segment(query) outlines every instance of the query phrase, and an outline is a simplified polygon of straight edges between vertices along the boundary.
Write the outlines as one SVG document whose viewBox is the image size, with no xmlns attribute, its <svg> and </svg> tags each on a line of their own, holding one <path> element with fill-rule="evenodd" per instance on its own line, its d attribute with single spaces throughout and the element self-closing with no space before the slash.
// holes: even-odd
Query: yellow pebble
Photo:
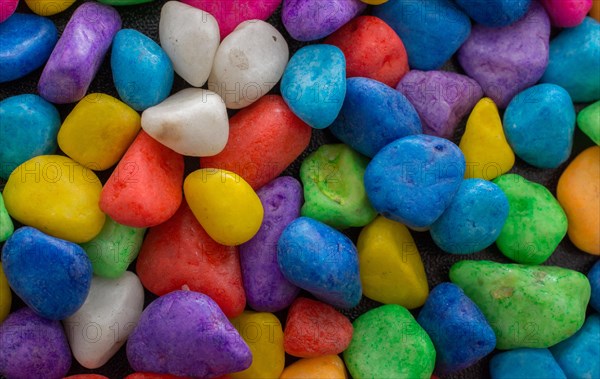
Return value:
<svg viewBox="0 0 600 379">
<path fill-rule="evenodd" d="M 360 0 L 363 2 L 367 4 L 374 5 L 379 5 L 387 2 L 389 0 Z"/>
<path fill-rule="evenodd" d="M 593 4 L 589 15 L 598 21 L 600 21 L 600 0 L 593 0 Z"/>
<path fill-rule="evenodd" d="M 491 180 L 507 172 L 513 167 L 515 160 L 515 156 L 511 148 L 506 139 L 497 107 L 490 98 L 483 98 L 476 105 L 469 117 L 465 132 L 460 142 L 459 146 L 463 153 L 467 164 L 467 168 L 465 172 L 465 178 L 478 178 L 486 180 Z"/>
<path fill-rule="evenodd" d="M 224 245 L 233 246 L 241 244 L 252 238 L 260 228 L 264 213 L 260 200 L 252 188 L 245 180 L 235 173 L 225 170 L 208 168 L 198 170 L 188 175 L 184 183 L 184 192 L 187 202 L 196 218 L 208 234 L 217 242 Z"/>
<path fill-rule="evenodd" d="M 347 375 L 344 364 L 340 357 L 336 355 L 328 355 L 319 357 L 301 359 L 285 368 L 279 379 L 347 379 Z"/>
<path fill-rule="evenodd" d="M 422 260 L 412 237 L 405 225 L 379 216 L 362 230 L 359 236 L 357 244 L 361 280 L 365 296 L 385 304 L 398 304 L 412 310 L 423 305 L 428 295 L 429 290 Z"/>
<path fill-rule="evenodd" d="M 8 315 L 11 307 L 12 297 L 8 282 L 3 270 L 2 266 L 0 261 L 0 324 L 4 321 Z"/>
<path fill-rule="evenodd" d="M 557 188 L 557 198 L 568 218 L 568 236 L 575 246 L 589 254 L 600 255 L 600 146 L 595 146 L 587 149 L 578 155 L 568 166 L 560 177 Z"/>
<path fill-rule="evenodd" d="M 28 7 L 35 13 L 42 16 L 50 16 L 61 12 L 65 10 L 73 4 L 76 0 L 25 0 Z"/>
<path fill-rule="evenodd" d="M 139 114 L 127 105 L 114 97 L 104 94 L 95 93 L 85 96 L 73 109 L 62 124 L 58 134 L 58 143 L 62 151 L 77 162 L 93 170 L 105 170 L 117 163 L 135 138 L 141 127 Z"/>
<path fill-rule="evenodd" d="M 38 229 L 47 234 L 76 243 L 86 242 L 94 238 L 101 230 L 104 224 L 105 216 L 98 206 L 102 184 L 93 172 L 67 157 L 55 155 L 43 155 L 31 159 L 18 166 L 9 177 L 3 193 L 6 209 L 12 217 L 24 224 Z"/>
<path fill-rule="evenodd" d="M 256 378 L 267 379 L 278 379 L 283 370 L 285 363 L 285 353 L 283 343 L 283 333 L 282 326 L 277 317 L 270 313 L 245 311 L 239 316 L 231 320 L 232 323 L 249 347 L 251 351 L 253 359 L 250 367 L 243 371 L 230 374 L 233 379 L 252 379 Z"/>
</svg>

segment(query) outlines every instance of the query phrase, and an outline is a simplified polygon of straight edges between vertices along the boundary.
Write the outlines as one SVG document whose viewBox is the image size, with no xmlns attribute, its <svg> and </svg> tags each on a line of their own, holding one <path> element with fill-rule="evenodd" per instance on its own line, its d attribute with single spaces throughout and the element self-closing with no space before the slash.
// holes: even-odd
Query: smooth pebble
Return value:
<svg viewBox="0 0 600 379">
<path fill-rule="evenodd" d="M 490 375 L 492 379 L 525 379 L 534 378 L 557 379 L 565 379 L 567 378 L 562 370 L 548 349 L 543 349 L 521 348 L 499 353 L 494 356 L 490 362 Z"/>
<path fill-rule="evenodd" d="M 600 341 L 600 315 L 596 313 L 592 313 L 588 317 L 583 326 L 579 331 L 568 339 L 550 348 L 552 354 L 565 374 L 569 378 L 596 378 L 600 377 Z"/>
<path fill-rule="evenodd" d="M 457 4 L 477 23 L 489 27 L 501 27 L 510 25 L 522 18 L 526 13 L 530 6 L 532 0 L 493 0 L 482 2 L 475 0 L 456 0 Z"/>
<path fill-rule="evenodd" d="M 577 118 L 577 122 L 579 129 L 587 135 L 596 145 L 600 145 L 600 101 L 598 101 L 584 108 L 578 113 Z"/>
</svg>

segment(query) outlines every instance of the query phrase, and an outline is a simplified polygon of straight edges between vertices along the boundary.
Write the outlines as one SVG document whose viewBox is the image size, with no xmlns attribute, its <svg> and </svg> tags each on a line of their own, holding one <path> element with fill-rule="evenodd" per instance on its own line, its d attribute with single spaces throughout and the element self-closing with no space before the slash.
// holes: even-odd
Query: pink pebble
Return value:
<svg viewBox="0 0 600 379">
<path fill-rule="evenodd" d="M 282 2 L 282 0 L 186 0 L 182 0 L 182 2 L 207 12 L 214 16 L 218 22 L 220 30 L 220 36 L 222 40 L 229 34 L 243 21 L 256 19 L 265 20 L 269 18 Z"/>
<path fill-rule="evenodd" d="M 552 25 L 559 27 L 575 27 L 581 23 L 592 7 L 592 0 L 540 0 L 551 20 Z"/>
<path fill-rule="evenodd" d="M 14 13 L 18 5 L 18 0 L 0 0 L 0 23 L 4 22 L 7 19 Z"/>
</svg>

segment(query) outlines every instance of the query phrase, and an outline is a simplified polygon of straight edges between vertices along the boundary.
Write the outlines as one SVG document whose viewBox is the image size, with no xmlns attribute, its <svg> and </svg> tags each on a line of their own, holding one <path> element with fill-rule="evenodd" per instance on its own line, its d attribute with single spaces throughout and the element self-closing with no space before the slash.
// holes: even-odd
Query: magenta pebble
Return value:
<svg viewBox="0 0 600 379">
<path fill-rule="evenodd" d="M 117 11 L 112 7 L 91 2 L 81 5 L 73 14 L 52 53 L 42 73 L 38 86 L 38 90 L 41 96 L 51 102 L 59 104 L 70 103 L 78 101 L 85 96 L 87 89 L 94 78 L 112 41 L 113 37 L 121 27 L 121 20 Z"/>
</svg>

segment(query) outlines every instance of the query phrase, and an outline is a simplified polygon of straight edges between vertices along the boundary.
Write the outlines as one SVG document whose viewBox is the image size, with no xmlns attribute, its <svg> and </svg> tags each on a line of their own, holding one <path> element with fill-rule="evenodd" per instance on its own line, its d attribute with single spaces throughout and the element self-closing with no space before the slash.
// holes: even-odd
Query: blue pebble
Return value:
<svg viewBox="0 0 600 379">
<path fill-rule="evenodd" d="M 359 273 L 357 249 L 348 237 L 336 230 L 318 221 L 305 217 L 300 217 L 289 224 L 284 230 L 278 241 L 277 254 L 278 263 L 283 274 L 288 280 L 297 286 L 311 293 L 317 298 L 336 307 L 343 308 L 352 308 L 358 304 L 362 295 L 362 288 Z"/>
<path fill-rule="evenodd" d="M 427 300 L 418 317 L 417 321 L 429 335 L 435 347 L 437 353 L 435 370 L 439 375 L 444 375 L 464 369 L 474 364 L 494 350 L 496 343 L 496 338 L 493 330 L 476 304 L 467 297 L 461 288 L 451 283 L 441 283 L 431 291 Z"/>
<path fill-rule="evenodd" d="M 516 155 L 531 165 L 540 168 L 556 168 L 568 159 L 572 149 L 576 116 L 574 107 L 571 98 L 566 90 L 554 84 L 540 84 L 523 91 L 513 98 L 506 109 L 504 116 L 504 130 L 508 141 Z"/>
<path fill-rule="evenodd" d="M 6 179 L 17 166 L 35 156 L 54 153 L 57 148 L 57 135 L 61 124 L 60 115 L 54 106 L 39 96 L 31 94 L 25 94 L 7 98 L 0 102 L 0 178 Z"/>
<path fill-rule="evenodd" d="M 47 18 L 31 14 L 24 14 L 16 13 L 0 24 L 0 83 L 11 81 L 22 77 L 32 72 L 43 65 L 48 59 L 58 39 L 58 33 L 57 29 L 51 20 Z"/>
<path fill-rule="evenodd" d="M 589 280 L 591 288 L 591 292 L 590 305 L 598 312 L 600 312 L 600 261 L 597 261 L 592 267 L 587 276 Z"/>
<path fill-rule="evenodd" d="M 496 184 L 480 179 L 468 179 L 463 181 L 447 209 L 431 226 L 430 233 L 435 243 L 444 251 L 455 254 L 468 254 L 480 251 L 494 243 L 500 233 L 509 213 L 509 204 L 505 194 Z"/>
<path fill-rule="evenodd" d="M 343 52 L 335 46 L 321 44 L 323 45 L 312 45 L 301 48 L 291 58 L 283 74 L 280 87 L 283 98 L 293 112 L 301 119 L 313 128 L 318 129 L 326 128 L 334 121 L 341 109 L 346 92 L 346 62 Z"/>
<path fill-rule="evenodd" d="M 548 349 L 521 348 L 500 353 L 493 357 L 490 363 L 490 374 L 492 379 L 531 379 L 535 378 L 554 379 L 566 379 L 566 376 Z"/>
<path fill-rule="evenodd" d="M 554 357 L 568 378 L 600 378 L 600 315 L 596 314 L 590 314 L 581 329 L 575 334 L 566 340 L 559 343 L 550 348 Z"/>
<path fill-rule="evenodd" d="M 330 131 L 339 139 L 357 151 L 367 156 L 372 157 L 386 145 L 400 138 L 410 135 L 423 133 L 419 116 L 414 107 L 403 94 L 380 82 L 371 79 L 358 77 L 348 79 L 346 96 L 340 114 L 330 127 Z"/>
<path fill-rule="evenodd" d="M 528 10 L 532 0 L 488 0 L 484 1 L 478 0 L 456 0 L 457 4 L 477 23 L 490 27 L 503 27 L 514 23 L 523 17 Z"/>
<path fill-rule="evenodd" d="M 402 223 L 413 228 L 421 228 L 428 227 L 437 220 L 448 206 L 463 180 L 465 169 L 465 159 L 460 149 L 450 141 L 439 137 L 424 135 L 416 135 L 403 138 L 393 142 L 382 149 L 368 165 L 364 177 L 365 186 L 368 198 L 375 209 L 385 217 Z"/>
<path fill-rule="evenodd" d="M 551 83 L 559 85 L 567 90 L 574 102 L 590 102 L 600 99 L 600 70 L 598 66 L 600 61 L 600 23 L 590 17 L 586 17 L 580 25 L 574 28 L 566 28 L 555 38 L 551 41 L 549 51 L 549 63 L 545 72 L 540 81 L 546 83 Z"/>
<path fill-rule="evenodd" d="M 31 227 L 21 227 L 6 242 L 2 250 L 2 264 L 10 286 L 19 297 L 33 310 L 42 317 L 53 320 L 62 320 L 74 314 L 84 302 L 89 292 L 92 276 L 92 265 L 84 250 L 79 245 L 47 235 Z"/>
<path fill-rule="evenodd" d="M 382 19 L 399 35 L 406 49 L 411 69 L 426 70 L 435 70 L 441 67 L 453 55 L 469 36 L 471 29 L 471 22 L 468 16 L 463 13 L 451 0 L 428 0 L 424 1 L 406 0 L 393 0 L 373 8 L 373 15 Z"/>
<path fill-rule="evenodd" d="M 174 78 L 174 71 L 170 58 L 158 44 L 144 34 L 132 29 L 122 29 L 114 37 L 111 55 L 111 65 L 114 84 L 121 99 L 135 110 L 142 111 L 163 101 L 170 93 Z"/>
</svg>

